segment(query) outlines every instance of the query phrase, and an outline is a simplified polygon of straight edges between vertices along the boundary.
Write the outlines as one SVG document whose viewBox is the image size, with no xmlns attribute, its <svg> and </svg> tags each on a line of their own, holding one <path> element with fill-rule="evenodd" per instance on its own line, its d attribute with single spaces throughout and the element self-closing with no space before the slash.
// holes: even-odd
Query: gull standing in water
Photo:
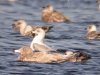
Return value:
<svg viewBox="0 0 100 75">
<path fill-rule="evenodd" d="M 44 29 L 45 32 L 47 32 L 53 27 L 51 26 L 41 26 L 43 27 L 38 26 L 34 26 L 26 25 L 28 24 L 24 21 L 26 20 L 18 20 L 13 23 L 15 24 L 12 24 L 13 28 L 17 31 L 21 33 L 20 34 L 23 36 L 29 36 L 27 37 L 31 36 L 32 38 L 33 34 L 32 36 L 32 31 L 38 28 L 40 28 Z"/>
<path fill-rule="evenodd" d="M 97 32 L 96 30 L 96 26 L 93 24 L 92 24 L 88 26 L 87 31 L 87 38 L 91 40 L 94 39 L 100 39 L 100 32 Z"/>
<path fill-rule="evenodd" d="M 36 30 L 32 31 L 33 35 L 34 33 L 35 35 L 31 43 L 30 47 L 34 52 L 34 50 L 37 51 L 44 51 L 42 52 L 47 51 L 52 51 L 53 49 L 48 46 L 44 43 L 45 33 L 45 31 L 41 28 L 37 28 Z"/>
<path fill-rule="evenodd" d="M 70 17 L 65 16 L 61 13 L 55 10 L 54 9 L 52 5 L 49 4 L 45 7 L 43 7 L 42 16 L 42 20 L 46 22 L 71 22 L 69 18 Z"/>
</svg>

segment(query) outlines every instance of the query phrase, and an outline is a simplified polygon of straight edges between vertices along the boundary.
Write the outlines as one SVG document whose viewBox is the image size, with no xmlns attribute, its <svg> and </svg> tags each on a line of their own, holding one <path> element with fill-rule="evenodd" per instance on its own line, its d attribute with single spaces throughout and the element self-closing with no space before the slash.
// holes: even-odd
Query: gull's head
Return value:
<svg viewBox="0 0 100 75">
<path fill-rule="evenodd" d="M 53 12 L 53 6 L 50 4 L 49 4 L 45 7 L 43 7 L 43 13 L 49 13 Z"/>
<path fill-rule="evenodd" d="M 89 32 L 96 31 L 96 26 L 93 24 L 92 24 L 88 26 L 87 31 Z"/>
<path fill-rule="evenodd" d="M 46 32 L 50 31 L 53 27 L 54 26 L 42 26 L 41 28 Z"/>
<path fill-rule="evenodd" d="M 68 56 L 72 56 L 74 53 L 71 51 L 67 51 L 66 54 Z"/>
<path fill-rule="evenodd" d="M 26 27 L 25 26 L 27 25 L 25 21 L 23 20 L 16 20 L 12 25 L 14 29 L 18 30 L 19 32 L 20 28 Z"/>
<path fill-rule="evenodd" d="M 25 46 L 17 50 L 14 50 L 15 53 L 21 53 L 19 54 L 24 55 L 29 54 L 33 52 L 31 48 L 29 47 Z"/>
<path fill-rule="evenodd" d="M 37 28 L 33 31 L 31 32 L 36 35 L 34 36 L 45 36 L 45 30 L 43 30 L 43 29 L 39 27 L 40 28 Z"/>
</svg>

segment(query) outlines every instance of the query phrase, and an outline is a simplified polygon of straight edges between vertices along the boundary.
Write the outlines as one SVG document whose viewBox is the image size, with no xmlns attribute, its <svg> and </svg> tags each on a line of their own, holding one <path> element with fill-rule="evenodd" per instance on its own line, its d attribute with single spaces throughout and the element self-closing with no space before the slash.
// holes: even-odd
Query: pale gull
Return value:
<svg viewBox="0 0 100 75">
<path fill-rule="evenodd" d="M 35 35 L 31 43 L 30 47 L 32 50 L 39 51 L 52 51 L 53 49 L 48 46 L 44 43 L 45 33 L 45 31 L 41 28 L 37 28 L 36 30 L 32 31 L 33 35 L 34 33 Z"/>
<path fill-rule="evenodd" d="M 40 28 L 44 29 L 45 32 L 47 32 L 53 27 L 51 26 L 36 26 L 26 25 L 28 24 L 24 21 L 26 20 L 17 20 L 13 23 L 15 24 L 12 24 L 13 28 L 23 36 L 33 37 L 32 32 L 34 30 L 38 28 Z"/>
<path fill-rule="evenodd" d="M 97 30 L 95 25 L 93 24 L 92 24 L 88 26 L 87 29 L 87 38 L 91 40 L 94 39 L 98 39 L 99 41 L 100 37 L 100 32 L 95 31 Z"/>
</svg>

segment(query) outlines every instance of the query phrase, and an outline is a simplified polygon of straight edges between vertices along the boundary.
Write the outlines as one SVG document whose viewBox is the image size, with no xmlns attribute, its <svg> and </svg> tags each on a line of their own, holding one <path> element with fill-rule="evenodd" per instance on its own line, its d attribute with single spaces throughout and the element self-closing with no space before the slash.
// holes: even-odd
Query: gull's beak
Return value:
<svg viewBox="0 0 100 75">
<path fill-rule="evenodd" d="M 14 50 L 15 53 L 20 53 L 20 50 Z"/>
<path fill-rule="evenodd" d="M 41 7 L 44 9 L 46 7 Z"/>
<path fill-rule="evenodd" d="M 16 19 L 12 20 L 15 21 L 19 21 Z"/>
<path fill-rule="evenodd" d="M 87 28 L 83 28 L 86 30 L 87 30 Z"/>
</svg>

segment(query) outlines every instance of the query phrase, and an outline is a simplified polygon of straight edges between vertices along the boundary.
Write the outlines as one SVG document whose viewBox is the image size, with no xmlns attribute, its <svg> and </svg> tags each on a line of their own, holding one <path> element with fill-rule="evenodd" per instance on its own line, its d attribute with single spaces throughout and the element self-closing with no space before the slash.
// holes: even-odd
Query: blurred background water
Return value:
<svg viewBox="0 0 100 75">
<path fill-rule="evenodd" d="M 98 9 L 98 5 L 97 0 L 0 0 L 0 75 L 100 75 L 100 41 L 98 41 L 94 40 L 90 41 L 85 38 L 86 34 L 86 32 L 85 28 L 87 28 L 88 24 L 92 24 L 90 23 L 96 24 L 99 32 L 100 30 L 100 12 Z M 86 52 L 92 56 L 92 59 L 83 64 L 77 63 L 73 63 L 67 62 L 59 64 L 43 64 L 29 63 L 17 62 L 17 60 L 18 54 L 16 54 L 12 51 L 15 49 L 17 49 L 25 45 L 30 45 L 32 38 L 27 38 L 22 36 L 18 33 L 13 30 L 12 27 L 12 23 L 17 19 L 22 19 L 26 20 L 27 23 L 31 25 L 45 26 L 48 25 L 53 26 L 53 29 L 49 32 L 47 33 L 45 41 L 47 44 L 56 50 L 57 49 L 74 50 L 78 50 Z M 73 23 L 46 23 L 42 21 L 41 20 L 41 15 L 42 7 L 47 5 L 48 4 L 52 4 L 56 10 L 57 10 L 63 13 L 64 15 L 69 16 Z"/>
</svg>

